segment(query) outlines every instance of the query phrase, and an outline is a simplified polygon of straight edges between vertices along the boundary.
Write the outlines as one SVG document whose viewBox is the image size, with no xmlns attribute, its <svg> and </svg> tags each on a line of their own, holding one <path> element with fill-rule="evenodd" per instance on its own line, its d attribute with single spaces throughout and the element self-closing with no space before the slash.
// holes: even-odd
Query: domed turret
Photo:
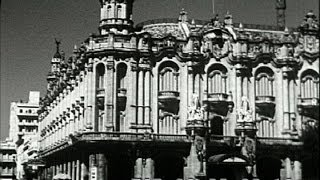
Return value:
<svg viewBox="0 0 320 180">
<path fill-rule="evenodd" d="M 116 33 L 119 32 L 125 34 L 126 34 L 133 29 L 132 15 L 132 11 L 133 5 L 134 0 L 100 0 L 101 7 L 100 26 L 99 24 L 100 34 L 102 35 L 107 34 L 107 32 L 111 31 Z"/>
</svg>

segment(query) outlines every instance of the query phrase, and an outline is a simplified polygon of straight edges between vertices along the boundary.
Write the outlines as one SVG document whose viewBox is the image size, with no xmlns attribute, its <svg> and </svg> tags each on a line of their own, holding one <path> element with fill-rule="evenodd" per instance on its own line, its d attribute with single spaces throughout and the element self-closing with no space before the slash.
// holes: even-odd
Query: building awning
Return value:
<svg viewBox="0 0 320 180">
<path fill-rule="evenodd" d="M 61 173 L 56 174 L 53 178 L 53 180 L 71 180 L 71 179 L 70 175 Z"/>
<path fill-rule="evenodd" d="M 250 164 L 248 158 L 246 156 L 239 154 L 217 154 L 219 155 L 214 155 L 210 157 L 209 156 L 208 163 L 211 164 L 220 164 L 239 165 L 244 165 L 246 166 Z"/>
</svg>

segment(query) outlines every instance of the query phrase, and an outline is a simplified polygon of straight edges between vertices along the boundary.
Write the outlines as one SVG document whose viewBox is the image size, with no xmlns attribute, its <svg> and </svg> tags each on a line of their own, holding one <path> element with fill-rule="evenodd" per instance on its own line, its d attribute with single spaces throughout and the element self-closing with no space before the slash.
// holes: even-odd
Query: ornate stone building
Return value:
<svg viewBox="0 0 320 180">
<path fill-rule="evenodd" d="M 86 179 L 117 180 L 133 179 L 137 180 L 156 179 L 168 180 L 185 179 L 282 179 L 301 180 L 303 175 L 301 171 L 302 161 L 300 135 L 305 125 L 318 125 L 319 113 L 319 29 L 315 15 L 310 11 L 297 29 L 283 29 L 271 26 L 233 23 L 230 13 L 220 20 L 217 16 L 209 21 L 189 20 L 186 13 L 183 9 L 177 19 L 160 19 L 149 21 L 133 26 L 132 17 L 133 0 L 101 0 L 100 34 L 91 36 L 81 44 L 80 48 L 75 47 L 72 57 L 67 58 L 59 49 L 59 43 L 57 40 L 57 50 L 51 62 L 52 66 L 47 78 L 48 82 L 47 93 L 42 99 L 39 112 L 40 154 L 46 165 L 40 177 L 49 179 L 62 173 L 74 180 Z"/>
</svg>

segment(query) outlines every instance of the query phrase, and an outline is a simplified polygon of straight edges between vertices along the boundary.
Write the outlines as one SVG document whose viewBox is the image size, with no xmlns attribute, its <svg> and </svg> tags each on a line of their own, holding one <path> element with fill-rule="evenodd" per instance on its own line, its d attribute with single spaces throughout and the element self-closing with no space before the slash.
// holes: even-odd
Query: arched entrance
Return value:
<svg viewBox="0 0 320 180">
<path fill-rule="evenodd" d="M 210 178 L 214 178 L 217 180 L 223 179 L 232 180 L 241 180 L 242 178 L 246 178 L 247 176 L 246 168 L 245 167 L 249 165 L 249 163 L 248 159 L 244 156 L 240 154 L 217 154 L 219 155 L 214 155 L 209 158 L 208 161 L 207 172 L 207 176 L 210 180 Z"/>
</svg>

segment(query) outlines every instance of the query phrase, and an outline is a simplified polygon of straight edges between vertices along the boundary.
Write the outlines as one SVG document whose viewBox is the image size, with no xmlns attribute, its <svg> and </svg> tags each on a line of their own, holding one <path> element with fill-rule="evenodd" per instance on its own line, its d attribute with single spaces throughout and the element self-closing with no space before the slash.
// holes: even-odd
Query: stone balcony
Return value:
<svg viewBox="0 0 320 180">
<path fill-rule="evenodd" d="M 168 112 L 175 113 L 179 110 L 180 93 L 176 91 L 159 91 L 158 96 L 159 108 Z"/>
<path fill-rule="evenodd" d="M 101 88 L 100 88 L 98 89 L 97 90 L 96 95 L 98 103 L 98 105 L 99 109 L 103 110 L 104 108 L 105 94 L 105 89 Z"/>
<path fill-rule="evenodd" d="M 222 93 L 206 93 L 205 91 L 204 95 L 204 99 L 203 102 L 205 107 L 207 111 L 213 112 L 217 114 L 222 116 L 226 116 L 228 112 L 229 111 L 233 109 L 234 105 L 232 98 L 230 94 Z"/>
<path fill-rule="evenodd" d="M 299 97 L 298 100 L 297 106 L 298 108 L 298 112 L 302 115 L 317 119 L 319 118 L 319 99 L 318 97 L 310 98 L 303 98 Z"/>
<path fill-rule="evenodd" d="M 275 112 L 275 98 L 274 96 L 270 96 L 264 95 L 262 96 L 256 96 L 255 101 L 256 99 L 255 105 L 256 103 L 256 112 L 260 114 L 261 115 L 269 117 L 273 117 Z"/>
</svg>

